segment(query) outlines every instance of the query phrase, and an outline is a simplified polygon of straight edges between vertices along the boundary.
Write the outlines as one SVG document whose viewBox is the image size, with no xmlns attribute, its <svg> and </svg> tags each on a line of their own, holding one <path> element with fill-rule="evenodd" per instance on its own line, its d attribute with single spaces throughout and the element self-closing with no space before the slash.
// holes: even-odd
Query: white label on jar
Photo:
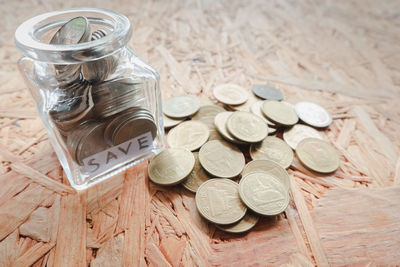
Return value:
<svg viewBox="0 0 400 267">
<path fill-rule="evenodd" d="M 151 133 L 147 132 L 123 143 L 112 147 L 108 149 L 83 159 L 83 165 L 81 171 L 84 173 L 91 175 L 95 175 L 101 172 L 114 165 L 125 161 L 137 155 L 142 153 L 153 149 L 153 141 Z"/>
</svg>

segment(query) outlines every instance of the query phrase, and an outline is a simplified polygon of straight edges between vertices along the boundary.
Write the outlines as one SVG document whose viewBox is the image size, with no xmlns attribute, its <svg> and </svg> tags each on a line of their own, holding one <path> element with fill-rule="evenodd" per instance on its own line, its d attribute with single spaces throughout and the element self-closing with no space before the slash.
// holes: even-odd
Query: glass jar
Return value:
<svg viewBox="0 0 400 267">
<path fill-rule="evenodd" d="M 161 105 L 161 93 L 159 87 L 159 75 L 126 46 L 131 36 L 130 22 L 124 15 L 108 10 L 89 8 L 80 8 L 49 12 L 30 19 L 21 24 L 15 32 L 15 43 L 24 56 L 18 62 L 19 68 L 37 104 L 38 111 L 48 133 L 52 144 L 71 185 L 77 189 L 85 189 L 163 151 L 164 146 L 164 136 Z"/>
</svg>

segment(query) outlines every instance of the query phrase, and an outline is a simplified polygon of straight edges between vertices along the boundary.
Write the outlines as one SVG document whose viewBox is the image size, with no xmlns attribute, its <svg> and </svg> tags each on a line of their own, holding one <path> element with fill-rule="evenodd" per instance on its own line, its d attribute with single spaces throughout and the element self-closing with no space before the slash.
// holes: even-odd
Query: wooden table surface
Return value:
<svg viewBox="0 0 400 267">
<path fill-rule="evenodd" d="M 0 12 L 0 149 L 0 266 L 121 266 L 275 266 L 279 265 L 310 266 L 376 266 L 400 264 L 400 161 L 399 156 L 400 134 L 400 4 L 399 0 L 387 1 L 214 1 L 208 0 L 186 1 L 76 1 L 10 1 L 0 0 Z M 165 188 L 148 183 L 146 162 L 86 192 L 78 194 L 69 187 L 36 110 L 35 105 L 17 69 L 16 62 L 21 56 L 13 41 L 13 34 L 17 26 L 26 19 L 43 12 L 82 5 L 112 9 L 128 16 L 134 28 L 130 46 L 160 73 L 163 98 L 184 93 L 197 95 L 215 102 L 211 90 L 218 84 L 232 82 L 248 88 L 257 83 L 267 83 L 280 89 L 291 104 L 305 99 L 324 105 L 332 114 L 335 122 L 322 134 L 341 154 L 340 170 L 330 176 L 318 176 L 307 171 L 296 160 L 288 171 L 292 180 L 291 201 L 285 213 L 277 218 L 263 218 L 250 233 L 238 235 L 225 234 L 199 217 L 194 202 L 194 195 L 179 187 Z"/>
</svg>

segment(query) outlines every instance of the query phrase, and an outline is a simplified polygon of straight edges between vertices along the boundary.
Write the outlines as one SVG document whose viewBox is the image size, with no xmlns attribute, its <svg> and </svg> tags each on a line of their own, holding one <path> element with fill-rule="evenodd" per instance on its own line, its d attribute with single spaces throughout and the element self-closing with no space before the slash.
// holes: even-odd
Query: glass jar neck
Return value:
<svg viewBox="0 0 400 267">
<path fill-rule="evenodd" d="M 131 36 L 131 26 L 128 18 L 121 14 L 109 10 L 93 8 L 77 8 L 75 9 L 69 9 L 50 12 L 31 18 L 20 25 L 15 32 L 15 43 L 19 50 L 26 56 L 35 60 L 56 64 L 70 64 L 96 60 L 114 52 L 125 46 Z M 76 44 L 62 45 L 49 44 L 50 40 L 57 30 L 69 20 L 79 16 L 85 16 L 90 24 L 92 33 L 99 29 L 107 33 L 104 37 L 90 41 Z"/>
</svg>

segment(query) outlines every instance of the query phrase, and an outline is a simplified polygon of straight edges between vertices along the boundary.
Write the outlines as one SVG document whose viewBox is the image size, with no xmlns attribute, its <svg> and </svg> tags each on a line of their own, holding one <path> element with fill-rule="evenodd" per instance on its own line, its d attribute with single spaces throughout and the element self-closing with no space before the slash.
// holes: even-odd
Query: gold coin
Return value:
<svg viewBox="0 0 400 267">
<path fill-rule="evenodd" d="M 277 124 L 285 126 L 290 126 L 296 124 L 298 121 L 298 117 L 292 105 L 286 102 L 282 101 L 266 100 L 263 104 L 261 109 L 263 113 L 268 119 Z"/>
<path fill-rule="evenodd" d="M 222 137 L 226 139 L 228 141 L 237 144 L 246 144 L 245 142 L 238 140 L 231 135 L 227 129 L 226 125 L 228 118 L 234 113 L 232 112 L 222 112 L 218 114 L 217 114 L 215 118 L 214 123 L 218 132 L 222 135 Z"/>
<path fill-rule="evenodd" d="M 196 121 L 185 121 L 169 131 L 167 138 L 168 145 L 173 148 L 184 148 L 193 151 L 198 149 L 208 140 L 209 136 L 209 129 L 204 123 Z"/>
<path fill-rule="evenodd" d="M 248 143 L 254 143 L 262 141 L 268 134 L 268 127 L 266 123 L 262 119 L 255 115 L 249 112 L 237 111 L 232 114 L 228 119 L 226 123 L 226 126 L 230 134 L 235 137 L 235 138 Z"/>
<path fill-rule="evenodd" d="M 194 168 L 187 178 L 182 182 L 182 186 L 188 190 L 194 193 L 196 193 L 197 189 L 199 188 L 201 184 L 210 179 L 210 177 L 201 166 L 198 156 L 198 152 L 194 152 L 195 161 L 195 165 Z"/>
<path fill-rule="evenodd" d="M 148 166 L 148 171 L 149 179 L 156 184 L 167 186 L 168 185 L 174 185 L 179 183 L 183 181 L 192 171 L 194 167 L 195 163 L 195 159 L 192 152 L 186 149 L 180 148 L 171 148 L 163 151 L 156 156 L 152 159 Z"/>
<path fill-rule="evenodd" d="M 242 87 L 235 84 L 224 84 L 218 86 L 214 88 L 213 93 L 215 98 L 219 101 L 225 104 L 230 105 L 237 105 L 242 104 L 246 102 L 248 98 L 248 90 Z"/>
<path fill-rule="evenodd" d="M 293 160 L 294 155 L 292 149 L 282 140 L 277 137 L 269 136 L 259 143 L 251 144 L 250 148 L 250 152 L 251 158 L 255 160 L 260 159 L 264 159 L 273 161 L 279 164 L 284 169 L 288 168 L 291 164 Z"/>
<path fill-rule="evenodd" d="M 248 210 L 245 216 L 238 222 L 232 225 L 220 225 L 216 224 L 216 227 L 226 232 L 233 233 L 241 233 L 245 232 L 249 230 L 255 226 L 259 220 L 259 216 Z"/>
<path fill-rule="evenodd" d="M 315 129 L 305 125 L 299 124 L 297 124 L 292 127 L 284 131 L 283 136 L 283 138 L 290 147 L 295 150 L 299 142 L 306 138 L 315 138 L 322 139 L 322 137 L 320 133 L 316 130 Z"/>
<path fill-rule="evenodd" d="M 290 187 L 290 178 L 286 170 L 283 168 L 278 164 L 272 161 L 268 160 L 253 160 L 249 162 L 248 162 L 244 168 L 242 172 L 242 177 L 243 177 L 250 173 L 257 172 L 264 172 L 273 176 L 282 182 L 285 188 L 289 191 Z"/>
<path fill-rule="evenodd" d="M 258 214 L 268 216 L 277 215 L 285 210 L 289 203 L 289 194 L 280 181 L 270 174 L 263 172 L 256 172 L 245 175 L 240 181 L 239 186 L 239 193 L 242 200 L 246 205 L 250 209 Z"/>
<path fill-rule="evenodd" d="M 239 196 L 238 184 L 228 179 L 212 179 L 203 183 L 198 189 L 195 198 L 196 205 L 199 212 L 205 219 L 214 223 L 224 225 L 231 224 L 237 222 L 245 216 L 247 209 L 241 200 Z"/>
<path fill-rule="evenodd" d="M 258 101 L 254 103 L 253 104 L 250 108 L 250 111 L 254 114 L 264 119 L 266 123 L 270 126 L 269 128 L 269 133 L 271 133 L 270 131 L 272 131 L 276 132 L 276 129 L 277 125 L 266 118 L 263 114 L 261 110 L 262 106 L 264 101 Z"/>
<path fill-rule="evenodd" d="M 216 115 L 221 112 L 222 112 L 226 111 L 221 107 L 216 105 L 208 105 L 204 106 L 201 106 L 199 110 L 192 118 L 192 120 L 200 121 L 207 125 L 209 127 L 210 131 L 215 130 L 214 120 Z"/>
<path fill-rule="evenodd" d="M 249 91 L 248 96 L 248 98 L 246 102 L 240 105 L 227 105 L 228 109 L 235 111 L 244 111 L 249 112 L 251 107 L 255 102 L 260 101 L 260 99 L 253 94 L 253 93 Z"/>
<path fill-rule="evenodd" d="M 227 178 L 231 178 L 235 177 L 240 174 L 243 169 L 245 164 L 245 160 L 244 156 L 240 150 L 234 146 L 225 142 L 217 140 L 212 140 L 214 141 L 209 141 L 202 146 L 199 152 L 199 159 L 202 166 L 207 172 L 216 177 Z"/>
<path fill-rule="evenodd" d="M 168 129 L 169 128 L 174 127 L 185 120 L 182 119 L 176 119 L 170 118 L 164 115 L 163 114 L 163 118 L 164 128 Z"/>
<path fill-rule="evenodd" d="M 336 170 L 339 166 L 339 156 L 336 150 L 328 143 L 322 140 L 315 138 L 306 138 L 301 141 L 297 146 L 296 153 L 300 161 L 307 167 L 312 170 L 322 173 L 330 173 Z"/>
<path fill-rule="evenodd" d="M 178 96 L 170 98 L 166 100 L 163 106 L 163 113 L 169 117 L 177 119 L 181 118 L 185 118 L 193 115 L 198 111 L 200 107 L 200 103 L 199 99 L 193 96 L 188 95 L 184 95 L 182 96 Z"/>
</svg>

